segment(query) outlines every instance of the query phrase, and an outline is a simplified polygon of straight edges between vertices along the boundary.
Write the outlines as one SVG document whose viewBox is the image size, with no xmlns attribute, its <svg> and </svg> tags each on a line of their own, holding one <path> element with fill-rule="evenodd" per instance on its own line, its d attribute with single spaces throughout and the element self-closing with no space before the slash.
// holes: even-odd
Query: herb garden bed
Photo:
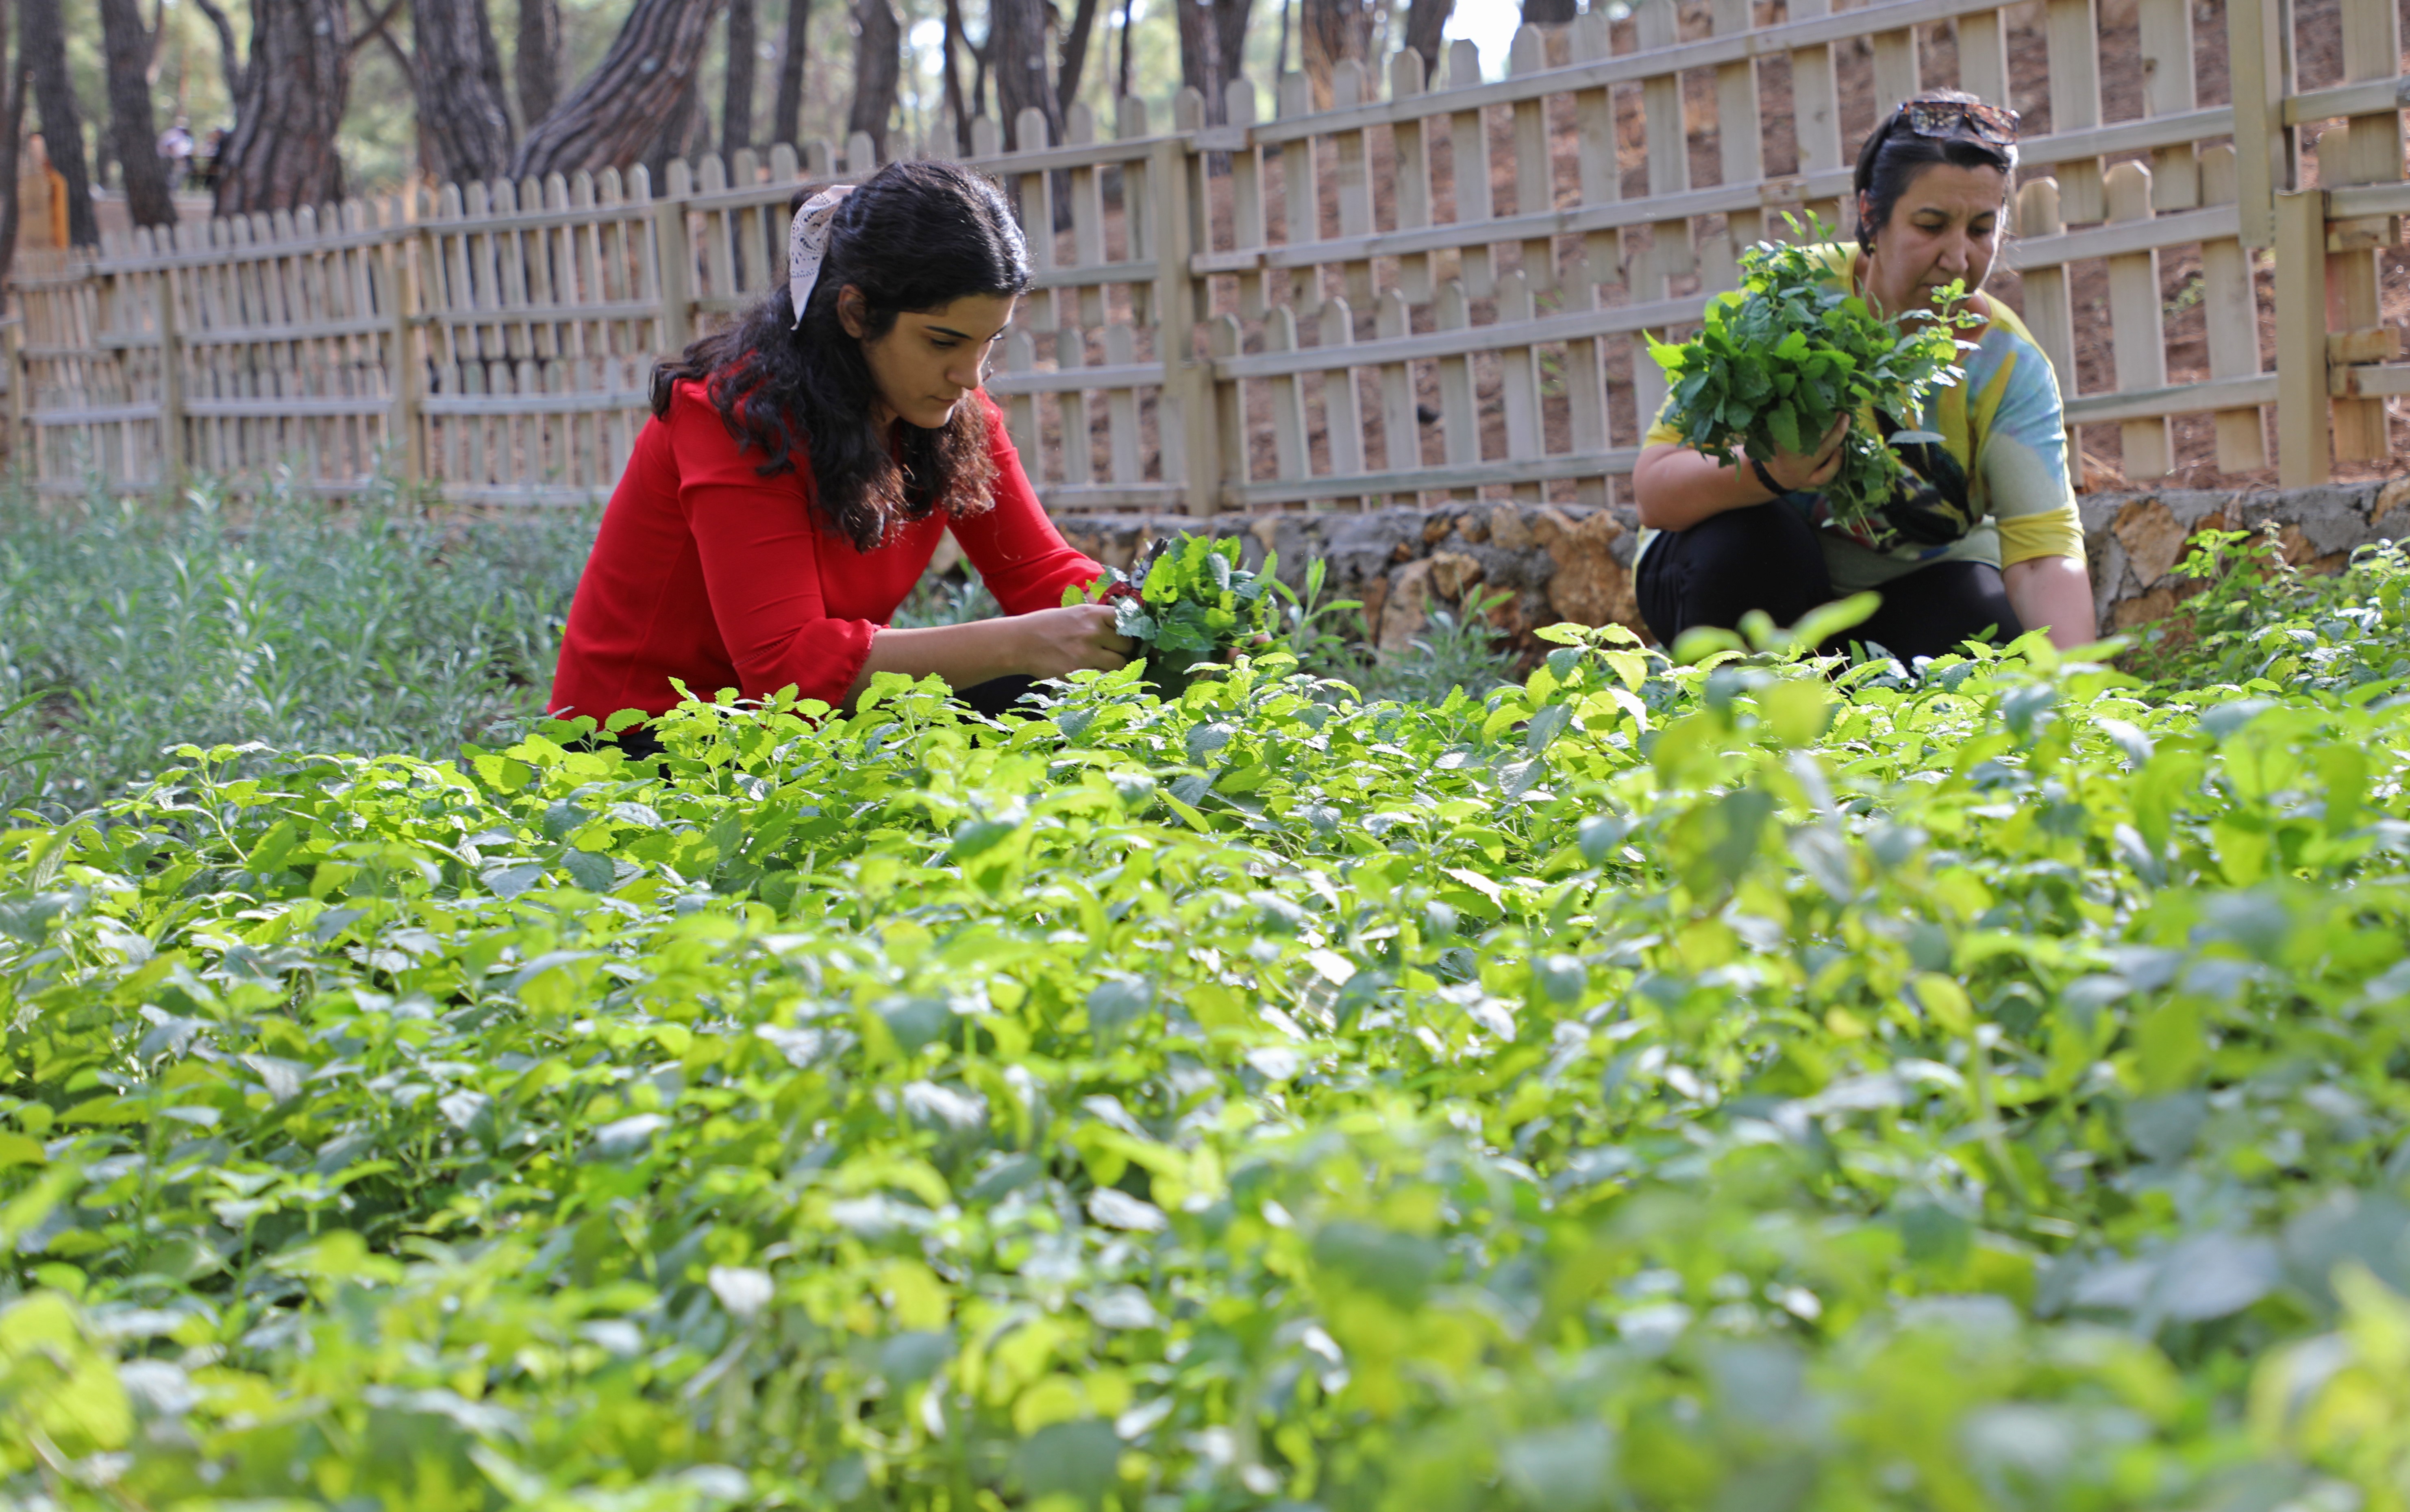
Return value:
<svg viewBox="0 0 2410 1512">
<path fill-rule="evenodd" d="M 668 774 L 533 739 L 456 764 L 186 749 L 181 769 L 96 816 L 7 836 L 0 907 L 9 1061 L 0 1110 L 0 1495 L 21 1506 L 1346 1508 L 2400 1506 L 2410 1469 L 2410 1094 L 2407 564 L 2377 553 L 2340 582 L 2236 575 L 2196 601 L 2201 638 L 2148 682 L 2045 648 L 1829 676 L 1776 648 L 1678 669 L 1612 632 L 1564 632 L 1529 683 L 1483 701 L 1369 705 L 1264 662 L 1202 675 L 1169 705 L 1117 674 L 1008 729 L 963 722 L 918 690 L 845 720 L 691 708 L 672 720 Z"/>
</svg>

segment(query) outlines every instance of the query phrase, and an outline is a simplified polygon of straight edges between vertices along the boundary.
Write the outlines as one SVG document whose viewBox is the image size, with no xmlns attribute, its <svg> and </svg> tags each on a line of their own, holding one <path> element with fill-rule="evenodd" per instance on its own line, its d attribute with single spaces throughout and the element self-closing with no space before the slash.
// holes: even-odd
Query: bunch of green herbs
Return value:
<svg viewBox="0 0 2410 1512">
<path fill-rule="evenodd" d="M 1178 535 L 1150 542 L 1127 574 L 1114 573 L 1098 589 L 1119 582 L 1136 589 L 1114 596 L 1117 632 L 1140 643 L 1149 681 L 1167 696 L 1175 696 L 1186 686 L 1195 666 L 1227 653 L 1237 645 L 1270 635 L 1281 628 L 1280 602 L 1285 590 L 1276 576 L 1276 560 L 1268 558 L 1260 573 L 1242 567 L 1241 544 L 1232 537 Z"/>
<path fill-rule="evenodd" d="M 1860 519 L 1890 502 L 1908 478 L 1892 443 L 1939 443 L 1940 436 L 1911 428 L 1930 392 L 1958 381 L 1959 327 L 1975 317 L 1947 314 L 1965 296 L 1956 283 L 1936 294 L 1936 309 L 1881 314 L 1837 275 L 1828 248 L 1826 227 L 1813 216 L 1806 228 L 1792 220 L 1801 242 L 1760 241 L 1742 254 L 1742 286 L 1709 299 L 1699 333 L 1679 345 L 1651 339 L 1650 351 L 1670 383 L 1669 415 L 1686 444 L 1729 466 L 1773 459 L 1777 453 L 1815 454 L 1835 426 L 1848 421 L 1838 472 L 1822 489 L 1834 520 Z M 1878 410 L 1911 425 L 1887 439 L 1865 416 Z"/>
</svg>

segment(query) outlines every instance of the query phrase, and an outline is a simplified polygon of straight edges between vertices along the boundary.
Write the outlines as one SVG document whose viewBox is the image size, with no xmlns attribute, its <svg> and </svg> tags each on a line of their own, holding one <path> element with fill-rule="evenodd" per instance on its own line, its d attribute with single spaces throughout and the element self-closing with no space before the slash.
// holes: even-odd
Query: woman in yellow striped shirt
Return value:
<svg viewBox="0 0 2410 1512">
<path fill-rule="evenodd" d="M 1814 451 L 1728 466 L 1679 443 L 1679 432 L 1662 414 L 1648 434 L 1633 478 L 1645 533 L 1635 584 L 1644 618 L 1666 643 L 1694 625 L 1734 626 L 1751 608 L 1788 625 L 1815 605 L 1866 588 L 1881 592 L 1883 606 L 1851 636 L 1907 658 L 1943 654 L 1967 638 L 2006 638 L 2040 627 L 2062 647 L 2095 638 L 2092 591 L 2066 458 L 2063 413 L 2051 364 L 2015 314 L 1980 290 L 1998 254 L 2016 157 L 2014 113 L 1955 92 L 1935 92 L 1902 104 L 1866 142 L 1856 164 L 1858 245 L 1825 249 L 1834 271 L 1884 314 L 1930 306 L 1934 292 L 1958 280 L 1968 291 L 1962 308 L 1983 322 L 1959 333 L 1977 346 L 1965 355 L 1963 381 L 1937 391 L 1914 425 L 1869 412 L 1844 423 L 1938 433 L 1942 443 L 1896 445 L 1912 485 L 1874 515 L 1845 526 L 1831 519 L 1819 488 L 1838 470 L 1840 427 Z"/>
</svg>

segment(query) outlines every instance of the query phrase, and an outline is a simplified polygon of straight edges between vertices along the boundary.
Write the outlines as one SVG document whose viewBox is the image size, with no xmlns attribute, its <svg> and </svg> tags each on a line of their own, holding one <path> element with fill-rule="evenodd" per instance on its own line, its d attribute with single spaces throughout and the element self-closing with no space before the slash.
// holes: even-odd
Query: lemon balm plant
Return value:
<svg viewBox="0 0 2410 1512">
<path fill-rule="evenodd" d="M 1822 489 L 1834 519 L 1847 524 L 1888 504 L 1908 476 L 1891 443 L 1941 441 L 1911 426 L 1931 391 L 1956 383 L 1960 327 L 1977 322 L 1974 316 L 1952 313 L 1966 291 L 1955 282 L 1936 294 L 1936 308 L 1884 316 L 1837 276 L 1828 255 L 1814 245 L 1830 240 L 1825 224 L 1812 215 L 1806 225 L 1789 216 L 1798 242 L 1760 241 L 1742 254 L 1742 287 L 1709 299 L 1699 333 L 1679 345 L 1650 339 L 1650 353 L 1669 377 L 1671 419 L 1681 430 L 1681 443 L 1730 465 L 1739 465 L 1735 453 L 1763 461 L 1780 452 L 1812 452 L 1837 423 L 1880 412 L 1910 426 L 1886 437 L 1878 426 L 1853 423 L 1843 441 L 1841 469 Z"/>
<path fill-rule="evenodd" d="M 1277 560 L 1268 558 L 1260 574 L 1242 567 L 1241 546 L 1235 539 L 1187 535 L 1155 539 L 1144 549 L 1127 574 L 1117 571 L 1090 589 L 1091 593 L 1107 592 L 1116 584 L 1135 589 L 1116 596 L 1116 631 L 1140 644 L 1148 681 L 1169 697 L 1186 686 L 1192 666 L 1219 656 L 1242 642 L 1267 636 L 1279 628 L 1282 591 L 1274 574 Z M 1076 590 L 1067 590 L 1066 603 L 1076 601 Z"/>
<path fill-rule="evenodd" d="M 2154 683 L 2032 636 L 1906 670 L 1808 654 L 1867 604 L 1693 644 L 1678 666 L 1619 628 L 1550 627 L 1546 659 L 1517 685 L 1424 705 L 1338 697 L 1274 649 L 1156 698 L 1137 668 L 1075 677 L 1038 717 L 971 718 L 936 683 L 882 677 L 860 708 L 680 706 L 645 763 L 535 735 L 457 761 L 181 748 L 170 771 L 91 815 L 0 834 L 0 1505 L 71 1512 L 265 1506 L 1103 1512 L 1594 1512 L 2400 1506 L 2410 1339 L 2410 566 L 2384 548 L 2330 590 L 2266 599 L 2282 621 Z"/>
</svg>

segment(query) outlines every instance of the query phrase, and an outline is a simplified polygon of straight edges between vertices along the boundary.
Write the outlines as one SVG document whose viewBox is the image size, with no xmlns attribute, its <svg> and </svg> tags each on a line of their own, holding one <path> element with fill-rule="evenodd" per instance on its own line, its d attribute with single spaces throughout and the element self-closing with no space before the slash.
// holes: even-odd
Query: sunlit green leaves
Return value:
<svg viewBox="0 0 2410 1512">
<path fill-rule="evenodd" d="M 89 1506 L 383 1496 L 400 1505 L 1235 1507 L 2204 1506 L 2244 1479 L 2279 1496 L 2390 1495 L 2410 1240 L 2400 1069 L 2410 1062 L 2404 715 L 2358 683 L 2169 691 L 2033 641 L 1908 669 L 1814 665 L 1807 630 L 1754 625 L 1687 667 L 1607 632 L 1561 627 L 1522 684 L 1437 707 L 1360 704 L 1299 682 L 1285 654 L 1212 670 L 1167 703 L 1125 671 L 1053 691 L 1039 716 L 992 726 L 897 678 L 860 712 L 689 705 L 663 722 L 666 757 L 637 764 L 538 735 L 459 763 L 207 749 L 93 822 L 13 833 L 0 849 L 0 987 L 10 1002 L 0 1108 L 0 1452 L 10 1494 Z M 2387 619 L 2337 629 L 2377 662 Z"/>
</svg>

